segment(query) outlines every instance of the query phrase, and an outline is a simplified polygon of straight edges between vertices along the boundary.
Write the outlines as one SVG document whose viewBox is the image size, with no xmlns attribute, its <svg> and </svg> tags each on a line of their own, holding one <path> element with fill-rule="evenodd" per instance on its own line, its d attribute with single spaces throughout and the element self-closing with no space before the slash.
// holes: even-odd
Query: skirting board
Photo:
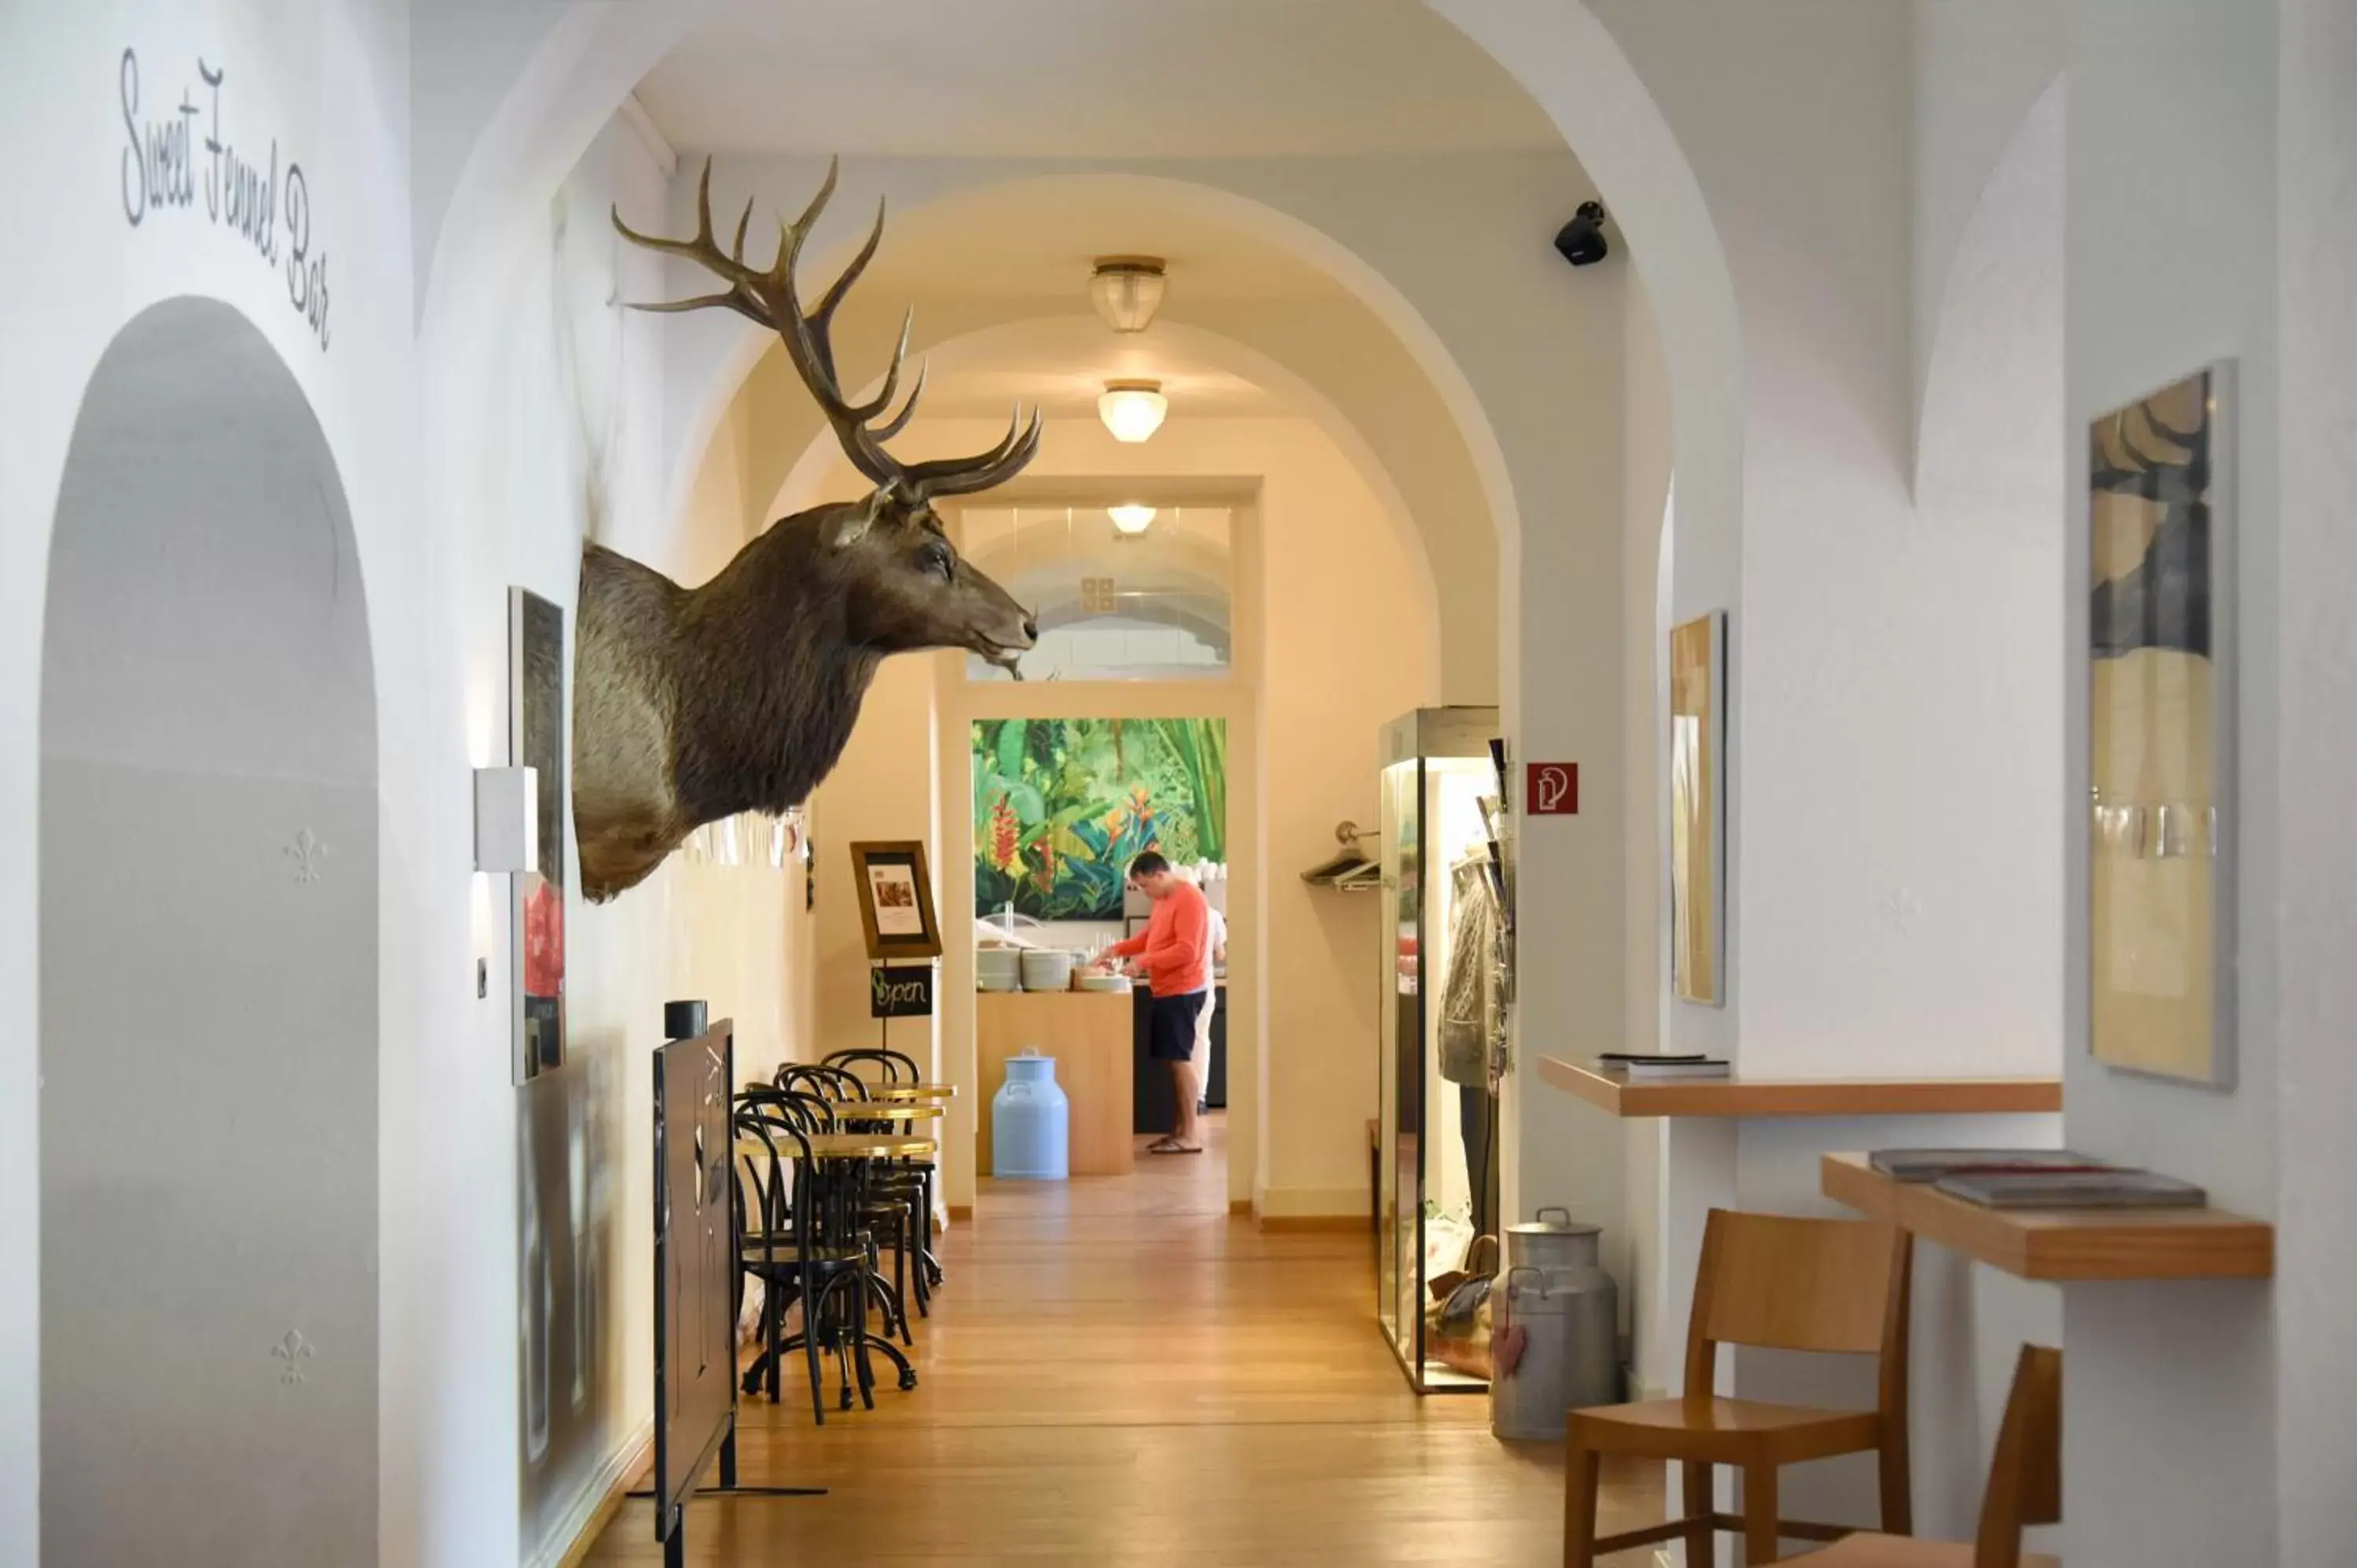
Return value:
<svg viewBox="0 0 2357 1568">
<path fill-rule="evenodd" d="M 1257 1219 L 1258 1229 L 1270 1233 L 1364 1233 L 1369 1228 L 1364 1215 L 1327 1215 L 1323 1214 L 1275 1215 L 1262 1213 Z"/>
<path fill-rule="evenodd" d="M 1252 1198 L 1232 1198 L 1229 1204 L 1229 1213 L 1233 1216 L 1251 1216 L 1256 1212 L 1256 1205 Z"/>
<path fill-rule="evenodd" d="M 947 1213 L 950 1223 L 969 1223 L 973 1220 L 974 1209 L 972 1205 L 953 1205 L 947 1206 Z"/>
<path fill-rule="evenodd" d="M 526 1559 L 525 1568 L 577 1568 L 625 1498 L 630 1479 L 649 1462 L 654 1436 L 651 1416 L 614 1453 L 578 1496 L 561 1524 L 537 1552 Z"/>
<path fill-rule="evenodd" d="M 1263 1230 L 1322 1231 L 1365 1230 L 1368 1226 L 1368 1197 L 1363 1187 L 1340 1188 L 1272 1187 L 1257 1193 L 1254 1210 Z"/>
</svg>

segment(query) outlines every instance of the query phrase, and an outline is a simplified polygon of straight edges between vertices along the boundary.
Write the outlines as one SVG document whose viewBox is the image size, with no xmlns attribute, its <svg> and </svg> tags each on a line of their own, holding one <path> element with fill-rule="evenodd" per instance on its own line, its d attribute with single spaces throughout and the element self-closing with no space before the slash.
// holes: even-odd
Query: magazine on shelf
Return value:
<svg viewBox="0 0 2357 1568">
<path fill-rule="evenodd" d="M 1934 1189 L 1965 1201 L 1997 1209 L 2033 1209 L 2197 1208 L 2206 1206 L 2206 1192 L 2197 1186 L 2140 1169 L 2117 1168 L 2078 1172 L 1962 1172 L 1938 1179 Z"/>
<path fill-rule="evenodd" d="M 1898 1182 L 1933 1182 L 1945 1176 L 1971 1172 L 2010 1171 L 2033 1173 L 2058 1173 L 2111 1169 L 2107 1163 L 2064 1149 L 1986 1148 L 1983 1149 L 1900 1148 L 1872 1151 L 1867 1157 L 1874 1171 Z"/>
<path fill-rule="evenodd" d="M 1731 1077 L 1731 1065 L 1726 1060 L 1692 1054 L 1655 1056 L 1614 1053 L 1598 1058 L 1598 1066 L 1606 1071 L 1617 1070 L 1633 1081 Z"/>
</svg>

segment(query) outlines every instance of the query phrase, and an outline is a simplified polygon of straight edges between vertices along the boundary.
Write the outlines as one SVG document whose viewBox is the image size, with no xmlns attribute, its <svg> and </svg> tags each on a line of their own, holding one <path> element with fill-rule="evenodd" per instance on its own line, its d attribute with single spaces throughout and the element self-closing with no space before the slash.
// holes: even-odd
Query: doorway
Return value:
<svg viewBox="0 0 2357 1568">
<path fill-rule="evenodd" d="M 376 714 L 367 611 L 350 517 L 332 455 L 301 389 L 259 330 L 226 304 L 182 297 L 148 308 L 116 336 L 86 389 L 61 484 L 50 557 L 42 673 L 39 856 L 42 1560 L 49 1564 L 366 1563 L 378 1554 L 378 897 Z"/>
</svg>

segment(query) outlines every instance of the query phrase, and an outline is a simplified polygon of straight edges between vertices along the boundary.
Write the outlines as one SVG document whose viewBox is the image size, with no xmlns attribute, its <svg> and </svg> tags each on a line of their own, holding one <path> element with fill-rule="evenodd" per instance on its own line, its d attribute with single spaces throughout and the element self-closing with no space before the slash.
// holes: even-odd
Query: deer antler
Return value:
<svg viewBox="0 0 2357 1568">
<path fill-rule="evenodd" d="M 728 285 L 725 291 L 676 301 L 633 305 L 633 308 L 670 313 L 717 307 L 730 309 L 778 333 L 798 373 L 822 410 L 850 462 L 879 488 L 895 489 L 910 502 L 987 489 L 1019 471 L 1036 454 L 1043 428 L 1038 408 L 1026 426 L 1018 403 L 1007 435 L 992 450 L 970 456 L 903 464 L 884 447 L 912 418 L 926 381 L 922 364 L 899 411 L 876 423 L 894 403 L 912 327 L 913 310 L 907 313 L 879 395 L 865 403 L 852 403 L 842 391 L 830 338 L 833 317 L 880 244 L 886 210 L 880 199 L 876 220 L 863 247 L 808 314 L 802 310 L 794 274 L 802 247 L 836 187 L 840 161 L 831 159 L 827 177 L 798 220 L 780 222 L 778 250 L 770 268 L 761 270 L 744 262 L 744 245 L 753 204 L 748 198 L 729 252 L 721 251 L 713 230 L 710 199 L 711 159 L 707 157 L 697 189 L 697 233 L 686 240 L 635 232 L 614 211 L 613 223 L 622 237 L 647 249 L 692 260 Z"/>
</svg>

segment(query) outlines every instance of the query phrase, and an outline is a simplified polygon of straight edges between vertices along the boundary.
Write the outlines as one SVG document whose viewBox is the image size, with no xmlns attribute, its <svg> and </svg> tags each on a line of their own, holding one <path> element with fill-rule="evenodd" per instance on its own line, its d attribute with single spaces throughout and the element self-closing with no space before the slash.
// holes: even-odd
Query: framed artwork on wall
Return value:
<svg viewBox="0 0 2357 1568">
<path fill-rule="evenodd" d="M 866 946 L 871 960 L 936 958 L 942 950 L 931 894 L 923 844 L 919 841 L 856 842 L 850 845 Z"/>
<path fill-rule="evenodd" d="M 2229 1090 L 2234 1082 L 2234 667 L 2232 497 L 2233 365 L 2222 360 L 2093 419 L 2088 435 L 2089 1027 L 2093 1055 L 2115 1068 Z"/>
<path fill-rule="evenodd" d="M 974 772 L 974 908 L 985 915 L 1006 908 L 1042 921 L 1114 922 L 1124 918 L 1126 867 L 1138 854 L 1154 849 L 1178 865 L 1227 862 L 1227 721 L 1222 718 L 1009 718 L 976 720 L 971 726 Z"/>
<path fill-rule="evenodd" d="M 1726 614 L 1715 611 L 1674 628 L 1669 649 L 1671 839 L 1670 847 L 1671 967 L 1674 994 L 1684 1002 L 1713 1006 L 1724 1005 L 1725 861 Z"/>
<path fill-rule="evenodd" d="M 515 1082 L 522 1083 L 562 1066 L 565 1058 L 565 951 L 566 832 L 570 820 L 565 768 L 565 618 L 559 606 L 521 588 L 510 588 L 511 761 L 535 768 L 539 870 L 512 876 L 511 898 Z"/>
</svg>

